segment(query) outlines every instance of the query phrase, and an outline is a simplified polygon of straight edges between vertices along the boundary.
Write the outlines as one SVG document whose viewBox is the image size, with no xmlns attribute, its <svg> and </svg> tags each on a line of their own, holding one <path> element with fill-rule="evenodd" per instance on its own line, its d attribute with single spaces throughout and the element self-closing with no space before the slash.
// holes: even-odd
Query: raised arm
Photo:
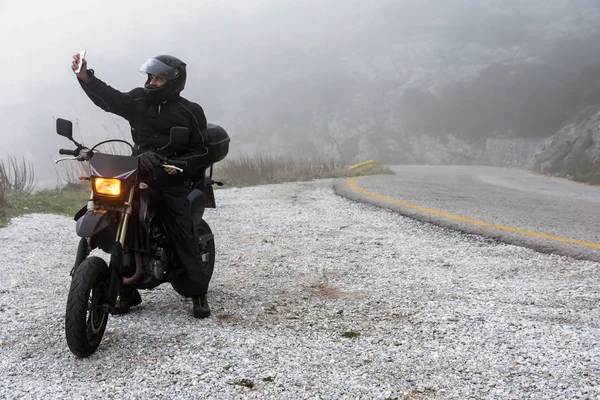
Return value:
<svg viewBox="0 0 600 400">
<path fill-rule="evenodd" d="M 83 59 L 81 70 L 79 73 L 76 72 L 80 57 L 79 54 L 73 56 L 72 70 L 77 77 L 80 84 L 84 91 L 92 101 L 92 102 L 105 111 L 118 115 L 128 120 L 132 117 L 133 99 L 130 93 L 123 93 L 111 87 L 95 76 L 93 70 L 88 70 L 87 65 L 87 60 Z"/>
</svg>

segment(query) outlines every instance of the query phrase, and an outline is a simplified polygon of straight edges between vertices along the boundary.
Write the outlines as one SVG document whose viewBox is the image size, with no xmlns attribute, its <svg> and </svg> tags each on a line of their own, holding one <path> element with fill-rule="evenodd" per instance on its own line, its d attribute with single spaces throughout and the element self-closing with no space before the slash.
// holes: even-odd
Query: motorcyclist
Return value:
<svg viewBox="0 0 600 400">
<path fill-rule="evenodd" d="M 150 58 L 141 66 L 140 71 L 148 76 L 145 85 L 124 93 L 112 88 L 95 76 L 94 71 L 87 68 L 87 60 L 83 59 L 80 73 L 76 72 L 80 57 L 78 53 L 73 56 L 72 68 L 82 88 L 94 104 L 106 111 L 123 117 L 130 123 L 132 136 L 142 173 L 154 174 L 155 179 L 152 183 L 160 194 L 161 210 L 171 247 L 174 251 L 179 267 L 184 271 L 174 283 L 179 293 L 192 299 L 194 317 L 203 318 L 210 316 L 207 293 L 212 271 L 205 270 L 199 257 L 198 240 L 191 217 L 187 195 L 191 177 L 201 172 L 206 166 L 207 149 L 201 131 L 206 128 L 207 122 L 202 107 L 180 96 L 186 82 L 186 64 L 176 57 L 165 55 Z M 170 129 L 175 126 L 188 127 L 191 131 L 188 151 L 171 158 L 186 159 L 188 167 L 184 173 L 179 173 L 175 170 L 163 167 L 155 151 L 169 142 Z M 130 308 L 141 303 L 141 295 L 135 286 L 123 285 L 113 313 L 126 314 Z"/>
</svg>

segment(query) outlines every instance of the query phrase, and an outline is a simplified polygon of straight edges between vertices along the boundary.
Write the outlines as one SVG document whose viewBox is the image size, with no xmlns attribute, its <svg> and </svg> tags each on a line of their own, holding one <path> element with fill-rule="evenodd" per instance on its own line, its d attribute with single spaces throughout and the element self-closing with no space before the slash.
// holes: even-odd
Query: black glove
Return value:
<svg viewBox="0 0 600 400">
<path fill-rule="evenodd" d="M 161 167 L 162 164 L 158 156 L 155 152 L 151 151 L 146 151 L 138 156 L 140 168 L 144 171 L 148 172 L 153 170 L 156 167 Z"/>
</svg>

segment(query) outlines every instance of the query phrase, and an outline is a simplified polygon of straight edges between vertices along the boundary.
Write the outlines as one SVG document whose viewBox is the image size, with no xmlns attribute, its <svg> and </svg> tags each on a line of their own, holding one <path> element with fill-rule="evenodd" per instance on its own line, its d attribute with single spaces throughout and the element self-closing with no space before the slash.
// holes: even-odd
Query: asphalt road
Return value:
<svg viewBox="0 0 600 400">
<path fill-rule="evenodd" d="M 600 262 L 600 188 L 543 176 L 517 169 L 467 166 L 391 166 L 396 175 L 390 175 L 355 178 L 339 183 L 336 187 L 337 193 L 349 198 L 392 209 L 413 218 L 469 233 L 487 236 L 504 242 L 532 248 L 545 253 L 553 253 Z"/>
</svg>

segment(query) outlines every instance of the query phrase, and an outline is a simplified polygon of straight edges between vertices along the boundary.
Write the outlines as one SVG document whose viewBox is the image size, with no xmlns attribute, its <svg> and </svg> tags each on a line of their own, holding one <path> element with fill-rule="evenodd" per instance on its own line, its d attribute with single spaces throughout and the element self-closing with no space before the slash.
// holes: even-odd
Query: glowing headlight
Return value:
<svg viewBox="0 0 600 400">
<path fill-rule="evenodd" d="M 121 180 L 113 178 L 100 178 L 98 177 L 94 179 L 94 189 L 97 194 L 106 196 L 115 197 L 120 196 L 121 192 Z"/>
</svg>

